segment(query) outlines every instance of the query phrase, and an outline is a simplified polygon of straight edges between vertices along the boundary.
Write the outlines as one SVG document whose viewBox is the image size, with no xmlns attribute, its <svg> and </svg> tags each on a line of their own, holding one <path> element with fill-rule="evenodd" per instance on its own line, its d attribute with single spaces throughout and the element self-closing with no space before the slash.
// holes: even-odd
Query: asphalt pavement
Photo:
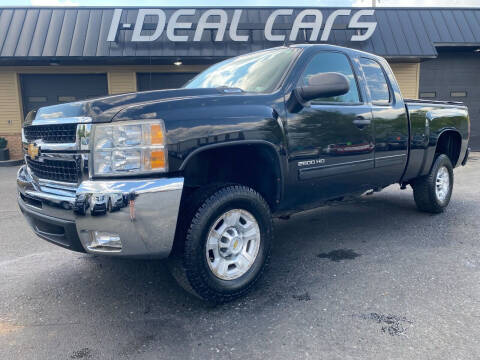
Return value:
<svg viewBox="0 0 480 360">
<path fill-rule="evenodd" d="M 253 292 L 240 300 L 214 308 L 189 295 L 178 287 L 162 261 L 118 260 L 70 252 L 35 237 L 17 207 L 15 181 L 16 168 L 0 168 L 0 359 L 355 359 L 480 359 L 480 153 L 475 153 L 466 167 L 455 169 L 455 185 L 451 205 L 445 213 L 436 216 L 416 211 L 411 189 L 401 191 L 397 185 L 351 203 L 321 208 L 292 216 L 290 220 L 275 220 L 276 237 L 269 268 Z"/>
</svg>

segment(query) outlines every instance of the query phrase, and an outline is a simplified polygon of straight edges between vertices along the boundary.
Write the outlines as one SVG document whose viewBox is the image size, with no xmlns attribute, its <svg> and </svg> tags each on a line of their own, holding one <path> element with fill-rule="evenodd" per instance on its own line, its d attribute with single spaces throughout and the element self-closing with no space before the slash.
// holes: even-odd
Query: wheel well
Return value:
<svg viewBox="0 0 480 360">
<path fill-rule="evenodd" d="M 243 144 L 226 146 L 205 150 L 198 153 L 191 157 L 184 168 L 184 185 L 187 191 L 191 191 L 199 187 L 216 183 L 236 183 L 251 187 L 261 194 L 267 202 L 272 210 L 275 208 L 280 197 L 281 187 L 281 173 L 279 160 L 275 151 L 272 146 L 261 144 Z"/>
<path fill-rule="evenodd" d="M 451 131 L 446 131 L 441 134 L 437 142 L 436 153 L 440 154 L 444 154 L 448 156 L 454 168 L 458 161 L 460 155 L 461 147 L 461 138 L 460 134 L 455 131 L 449 130 Z"/>
</svg>

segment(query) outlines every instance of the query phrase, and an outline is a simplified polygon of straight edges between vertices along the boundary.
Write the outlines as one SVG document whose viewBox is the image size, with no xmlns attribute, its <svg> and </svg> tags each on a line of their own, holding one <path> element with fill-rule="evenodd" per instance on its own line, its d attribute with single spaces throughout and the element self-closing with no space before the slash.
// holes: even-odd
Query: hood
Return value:
<svg viewBox="0 0 480 360">
<path fill-rule="evenodd" d="M 172 99 L 193 98 L 215 96 L 228 93 L 233 93 L 232 88 L 202 88 L 200 89 L 183 89 L 161 90 L 132 93 L 123 94 L 104 97 L 69 103 L 54 105 L 41 108 L 28 114 L 25 123 L 27 125 L 37 120 L 49 120 L 53 121 L 56 119 L 78 117 L 90 117 L 94 123 L 103 122 L 108 122 L 121 110 L 127 106 L 142 103 Z M 239 88 L 237 92 L 242 93 Z"/>
</svg>

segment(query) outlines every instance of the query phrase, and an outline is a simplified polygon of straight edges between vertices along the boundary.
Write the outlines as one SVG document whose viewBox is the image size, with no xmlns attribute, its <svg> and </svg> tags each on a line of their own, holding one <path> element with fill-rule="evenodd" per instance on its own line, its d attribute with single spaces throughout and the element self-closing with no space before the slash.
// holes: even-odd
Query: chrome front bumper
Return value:
<svg viewBox="0 0 480 360">
<path fill-rule="evenodd" d="M 53 186 L 33 178 L 25 165 L 18 170 L 17 178 L 18 200 L 19 206 L 37 235 L 49 241 L 72 250 L 106 255 L 132 257 L 167 257 L 171 251 L 174 239 L 183 185 L 183 178 L 152 178 L 125 180 L 83 181 L 77 188 Z M 98 241 L 92 241 L 96 232 L 118 235 L 121 245 L 116 247 L 100 246 Z"/>
</svg>

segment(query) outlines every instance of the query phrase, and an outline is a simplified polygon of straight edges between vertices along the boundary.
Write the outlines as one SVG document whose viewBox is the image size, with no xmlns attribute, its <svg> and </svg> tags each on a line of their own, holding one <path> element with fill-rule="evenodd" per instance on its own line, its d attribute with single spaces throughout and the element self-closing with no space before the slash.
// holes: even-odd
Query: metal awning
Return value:
<svg viewBox="0 0 480 360">
<path fill-rule="evenodd" d="M 107 40 L 116 8 L 0 8 L 0 62 L 20 61 L 44 61 L 52 58 L 65 59 L 126 58 L 130 59 L 145 58 L 223 58 L 270 47 L 282 45 L 281 41 L 269 41 L 265 38 L 264 29 L 268 18 L 277 8 L 221 8 L 228 14 L 228 25 L 223 41 L 214 41 L 214 31 L 206 29 L 200 41 L 172 42 L 167 37 L 166 31 L 154 42 L 132 42 L 133 27 L 138 15 L 139 8 L 122 8 L 115 42 Z M 376 8 L 373 15 L 362 17 L 363 21 L 377 22 L 376 29 L 368 40 L 355 42 L 350 39 L 361 30 L 349 27 L 349 16 L 338 16 L 331 30 L 328 43 L 360 49 L 390 58 L 421 58 L 436 57 L 436 44 L 450 45 L 480 46 L 480 9 L 454 8 Z M 293 15 L 277 17 L 274 31 L 288 35 L 297 16 L 304 8 L 292 8 Z M 235 9 L 242 10 L 237 32 L 248 36 L 248 41 L 232 41 L 228 31 Z M 175 32 L 193 38 L 196 25 L 206 8 L 200 8 L 190 19 L 193 29 L 180 29 Z M 337 8 L 316 8 L 322 12 L 322 30 L 326 25 L 326 20 Z M 308 42 L 312 30 L 298 32 L 297 43 Z M 146 18 L 144 32 L 153 32 L 155 26 L 147 25 L 156 19 L 151 16 Z M 167 21 L 178 8 L 163 8 Z M 361 8 L 347 8 L 354 13 Z"/>
</svg>

